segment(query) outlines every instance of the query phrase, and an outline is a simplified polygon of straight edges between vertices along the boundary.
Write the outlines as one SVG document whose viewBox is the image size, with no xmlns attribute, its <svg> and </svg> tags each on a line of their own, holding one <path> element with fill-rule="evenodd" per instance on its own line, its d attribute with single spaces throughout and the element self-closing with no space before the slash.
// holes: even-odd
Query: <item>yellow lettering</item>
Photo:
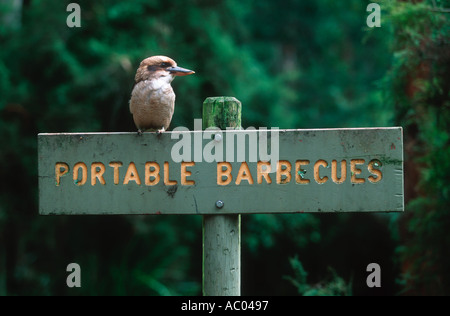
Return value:
<svg viewBox="0 0 450 316">
<path fill-rule="evenodd" d="M 345 182 L 347 174 L 346 161 L 347 160 L 342 160 L 340 170 L 341 168 L 341 174 L 339 178 L 337 176 L 337 161 L 335 160 L 332 161 L 331 171 L 331 175 L 333 182 L 335 182 L 337 184 L 341 184 Z"/>
<path fill-rule="evenodd" d="M 103 177 L 103 175 L 105 171 L 105 167 L 103 163 L 97 162 L 95 162 L 91 164 L 91 185 L 93 186 L 96 184 L 97 180 L 98 179 L 101 184 L 104 185 L 106 183 Z"/>
<path fill-rule="evenodd" d="M 369 162 L 368 166 L 368 170 L 372 175 L 368 177 L 368 180 L 372 183 L 376 183 L 382 180 L 382 172 L 375 168 L 378 168 L 382 166 L 381 162 L 377 160 L 373 160 Z"/>
<path fill-rule="evenodd" d="M 137 185 L 141 185 L 141 181 L 139 177 L 137 169 L 134 163 L 132 162 L 131 162 L 128 167 L 124 180 L 123 184 L 126 185 L 131 181 L 135 181 Z"/>
<path fill-rule="evenodd" d="M 302 165 L 307 165 L 311 162 L 308 160 L 298 160 L 297 162 L 296 160 L 296 165 L 295 169 L 296 175 L 296 183 L 299 184 L 309 184 L 310 182 L 310 180 L 305 178 L 306 171 L 300 167 L 304 166 Z"/>
<path fill-rule="evenodd" d="M 79 162 L 75 164 L 73 171 L 73 179 L 76 185 L 81 186 L 85 184 L 87 180 L 87 168 L 86 164 L 82 162 Z M 82 175 L 81 180 L 78 180 L 79 170 L 80 168 L 82 172 Z"/>
<path fill-rule="evenodd" d="M 327 176 L 321 177 L 320 174 L 320 167 L 328 167 L 328 163 L 324 160 L 319 160 L 315 163 L 314 168 L 314 175 L 315 181 L 319 184 L 323 184 L 327 182 L 328 181 L 328 177 Z"/>
<path fill-rule="evenodd" d="M 56 162 L 55 167 L 56 185 L 59 186 L 60 184 L 60 178 L 65 175 L 69 171 L 69 167 L 67 163 L 57 163 Z"/>
<path fill-rule="evenodd" d="M 153 186 L 159 183 L 160 179 L 159 171 L 160 173 L 160 167 L 158 163 L 154 162 L 147 162 L 145 165 L 145 185 L 149 186 Z M 150 179 L 153 178 L 153 180 Z"/>
<path fill-rule="evenodd" d="M 267 183 L 271 185 L 272 181 L 269 174 L 271 171 L 271 167 L 269 162 L 265 162 L 259 161 L 257 163 L 257 183 L 260 184 L 262 183 L 263 177 Z"/>
<path fill-rule="evenodd" d="M 242 162 L 236 180 L 236 185 L 240 185 L 240 184 L 242 180 L 246 180 L 249 184 L 253 184 L 254 182 L 250 172 L 250 170 L 247 163 L 246 162 Z"/>
<path fill-rule="evenodd" d="M 217 184 L 223 186 L 227 185 L 232 182 L 232 177 L 231 173 L 232 169 L 231 163 L 227 162 L 218 162 L 217 165 Z M 222 178 L 226 178 L 225 180 Z"/>
<path fill-rule="evenodd" d="M 277 184 L 286 184 L 290 182 L 291 180 L 291 171 L 292 167 L 289 161 L 283 160 L 281 160 L 277 162 L 277 166 L 276 179 Z M 282 176 L 286 176 L 283 180 Z"/>
<path fill-rule="evenodd" d="M 111 162 L 110 161 L 109 166 L 114 168 L 114 184 L 117 185 L 118 185 L 120 180 L 119 177 L 119 167 L 121 167 L 123 165 L 122 162 Z"/>
<path fill-rule="evenodd" d="M 351 182 L 354 184 L 361 184 L 365 182 L 365 179 L 355 177 L 360 174 L 361 174 L 361 169 L 356 168 L 356 165 L 364 164 L 366 160 L 362 159 L 352 159 L 350 164 L 351 170 Z"/>
<path fill-rule="evenodd" d="M 164 184 L 168 186 L 170 185 L 172 185 L 170 186 L 178 184 L 176 180 L 170 180 L 169 171 L 169 164 L 170 163 L 166 162 L 164 164 Z"/>
<path fill-rule="evenodd" d="M 181 185 L 195 185 L 195 181 L 186 179 L 187 177 L 192 175 L 192 171 L 187 171 L 187 169 L 185 168 L 195 166 L 195 162 L 182 162 L 181 165 Z"/>
</svg>

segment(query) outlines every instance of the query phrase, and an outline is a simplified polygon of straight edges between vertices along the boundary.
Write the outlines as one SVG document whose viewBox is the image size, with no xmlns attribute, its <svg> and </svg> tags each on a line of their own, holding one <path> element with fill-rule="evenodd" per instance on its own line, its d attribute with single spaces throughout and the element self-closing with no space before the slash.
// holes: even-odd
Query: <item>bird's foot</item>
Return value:
<svg viewBox="0 0 450 316">
<path fill-rule="evenodd" d="M 138 136 L 142 136 L 143 134 L 142 130 L 140 129 L 138 129 L 137 134 Z"/>
<path fill-rule="evenodd" d="M 160 135 L 164 132 L 165 132 L 165 128 L 163 126 L 161 129 L 157 130 L 157 134 Z"/>
</svg>

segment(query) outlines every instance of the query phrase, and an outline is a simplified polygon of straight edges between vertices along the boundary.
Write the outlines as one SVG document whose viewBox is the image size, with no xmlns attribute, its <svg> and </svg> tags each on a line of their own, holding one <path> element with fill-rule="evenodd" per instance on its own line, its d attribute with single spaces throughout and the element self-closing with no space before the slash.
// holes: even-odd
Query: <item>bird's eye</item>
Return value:
<svg viewBox="0 0 450 316">
<path fill-rule="evenodd" d="M 162 62 L 164 63 L 161 63 L 161 67 L 165 68 L 170 66 L 170 64 L 166 62 Z"/>
</svg>

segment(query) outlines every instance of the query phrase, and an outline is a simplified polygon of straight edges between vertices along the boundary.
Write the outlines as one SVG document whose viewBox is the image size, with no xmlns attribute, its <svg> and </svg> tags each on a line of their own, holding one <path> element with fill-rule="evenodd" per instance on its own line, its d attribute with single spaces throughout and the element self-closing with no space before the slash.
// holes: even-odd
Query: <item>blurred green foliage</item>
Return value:
<svg viewBox="0 0 450 316">
<path fill-rule="evenodd" d="M 328 279 L 316 284 L 312 285 L 308 284 L 307 281 L 308 274 L 303 267 L 297 256 L 289 259 L 292 268 L 294 272 L 294 277 L 288 276 L 285 278 L 288 280 L 297 288 L 299 294 L 305 296 L 350 296 L 352 292 L 351 289 L 351 284 L 347 284 L 345 280 L 338 276 L 334 270 L 330 268 L 329 273 L 330 275 Z"/>
<path fill-rule="evenodd" d="M 410 294 L 450 295 L 450 259 L 447 252 L 450 247 L 450 238 L 446 232 L 450 227 L 450 67 L 450 26 L 448 13 L 439 12 L 443 8 L 450 9 L 450 1 L 431 1 L 416 4 L 402 3 L 396 5 L 386 2 L 390 12 L 389 23 L 393 31 L 395 40 L 391 44 L 393 55 L 392 67 L 383 80 L 383 85 L 388 104 L 395 108 L 396 122 L 404 126 L 405 140 L 405 153 L 409 168 L 406 179 L 410 194 L 407 206 L 408 215 L 403 220 L 403 229 L 398 237 L 400 243 L 398 250 L 403 273 L 399 279 L 403 292 Z"/>
<path fill-rule="evenodd" d="M 143 57 L 159 54 L 170 56 L 181 66 L 196 70 L 196 75 L 174 81 L 177 100 L 172 127 L 183 126 L 193 129 L 193 118 L 200 118 L 202 101 L 208 96 L 231 95 L 243 101 L 243 126 L 294 128 L 349 127 L 403 125 L 405 130 L 406 159 L 413 164 L 408 174 L 417 174 L 419 187 L 408 199 L 408 213 L 400 216 L 383 214 L 261 215 L 243 216 L 243 294 L 346 294 L 449 293 L 450 281 L 448 251 L 450 240 L 446 233 L 450 225 L 449 208 L 450 175 L 449 128 L 449 15 L 432 9 L 434 2 L 440 8 L 450 8 L 448 1 L 376 1 L 382 5 L 382 28 L 369 29 L 366 25 L 368 1 L 354 0 L 340 1 L 326 0 L 308 1 L 194 0 L 76 1 L 81 7 L 82 28 L 67 28 L 66 23 L 68 1 L 32 0 L 17 1 L 1 0 L 0 5 L 0 251 L 0 294 L 89 295 L 196 295 L 201 293 L 201 218 L 193 216 L 39 217 L 37 207 L 37 132 L 135 131 L 128 107 L 135 71 Z M 366 288 L 365 269 L 370 262 L 378 262 L 383 270 L 383 287 L 378 293 Z M 80 263 L 82 271 L 82 288 L 67 289 L 65 267 L 72 262 Z M 319 289 L 306 284 L 322 284 Z"/>
</svg>

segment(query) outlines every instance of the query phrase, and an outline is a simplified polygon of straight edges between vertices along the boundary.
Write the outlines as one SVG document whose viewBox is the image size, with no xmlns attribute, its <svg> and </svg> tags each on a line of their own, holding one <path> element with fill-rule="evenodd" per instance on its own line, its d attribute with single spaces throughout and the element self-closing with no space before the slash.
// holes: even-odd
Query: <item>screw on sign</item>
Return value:
<svg viewBox="0 0 450 316">
<path fill-rule="evenodd" d="M 224 202 L 220 200 L 216 201 L 216 207 L 220 209 L 223 208 L 224 204 Z"/>
</svg>

